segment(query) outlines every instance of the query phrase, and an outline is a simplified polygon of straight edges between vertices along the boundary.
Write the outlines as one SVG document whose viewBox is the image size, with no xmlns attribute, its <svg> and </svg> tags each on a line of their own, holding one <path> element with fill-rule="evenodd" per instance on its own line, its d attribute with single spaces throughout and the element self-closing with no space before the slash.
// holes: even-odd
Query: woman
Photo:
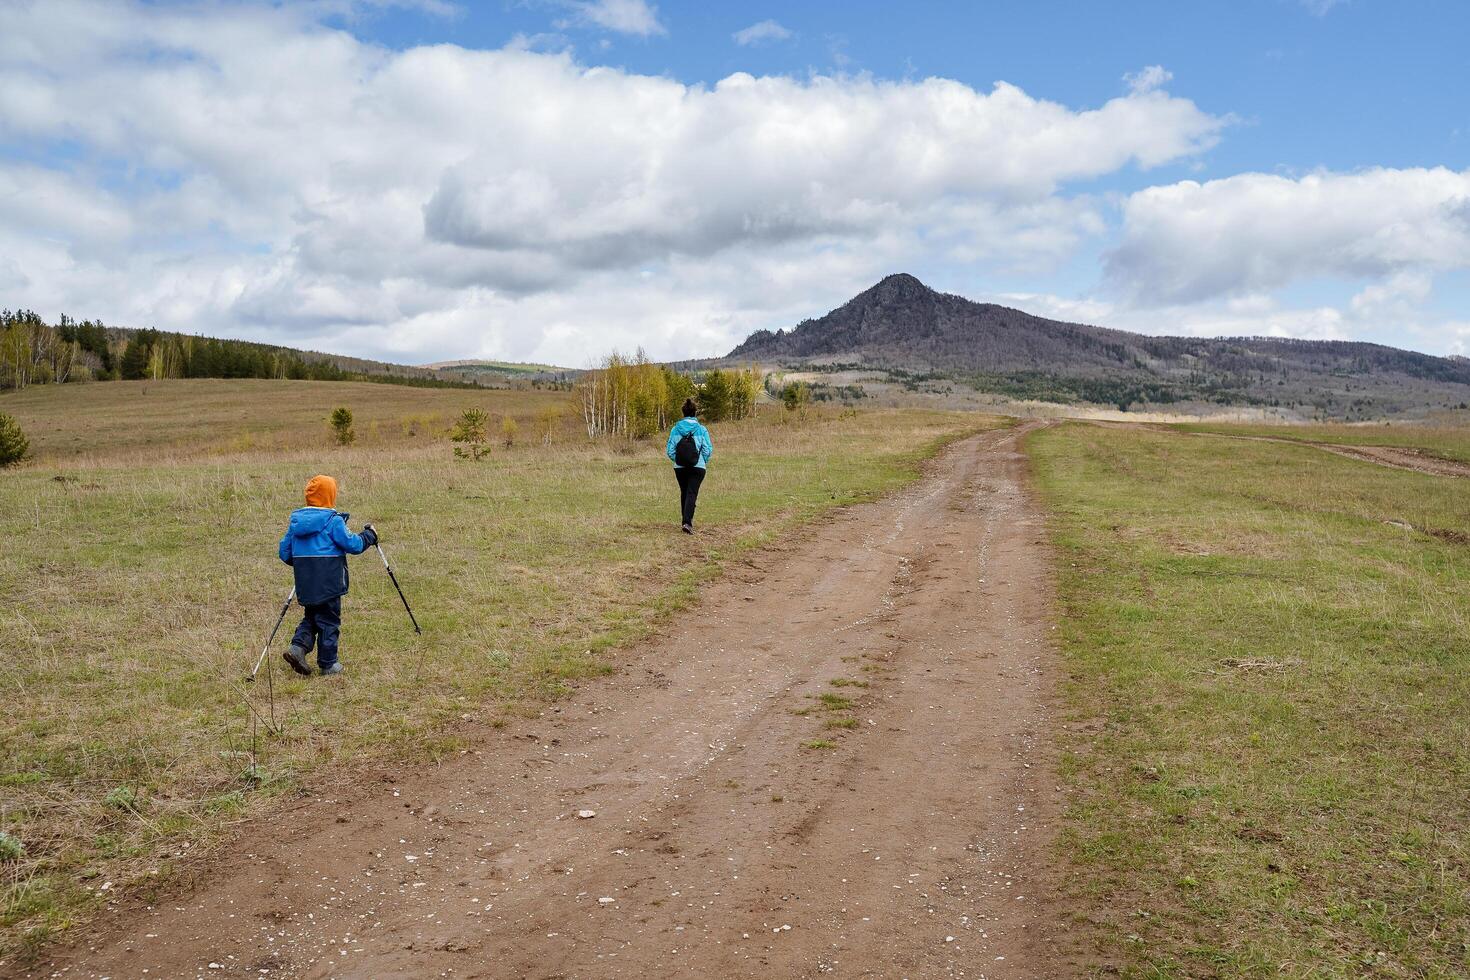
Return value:
<svg viewBox="0 0 1470 980">
<path fill-rule="evenodd" d="M 693 521 L 699 490 L 705 474 L 707 463 L 712 454 L 712 444 L 708 430 L 697 420 L 697 405 L 690 398 L 682 405 L 683 418 L 672 427 L 667 441 L 666 454 L 674 464 L 676 477 L 679 486 L 682 523 L 682 530 L 687 534 L 693 534 Z"/>
</svg>

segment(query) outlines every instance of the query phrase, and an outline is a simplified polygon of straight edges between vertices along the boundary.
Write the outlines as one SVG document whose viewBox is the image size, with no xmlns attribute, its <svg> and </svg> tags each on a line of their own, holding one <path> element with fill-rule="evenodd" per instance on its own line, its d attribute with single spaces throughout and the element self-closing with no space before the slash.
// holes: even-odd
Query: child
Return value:
<svg viewBox="0 0 1470 980">
<path fill-rule="evenodd" d="M 315 644 L 320 673 L 328 676 L 341 673 L 343 668 L 338 659 L 338 641 L 341 618 L 341 596 L 349 592 L 347 554 L 360 554 L 377 543 L 377 534 L 371 525 L 366 525 L 362 535 L 352 534 L 346 524 L 347 514 L 334 511 L 338 486 L 331 476 L 317 475 L 309 480 L 304 491 L 307 506 L 292 512 L 288 528 L 279 545 L 279 559 L 293 567 L 297 598 L 306 611 L 283 658 L 298 674 L 309 676 L 312 670 L 307 659 Z"/>
</svg>

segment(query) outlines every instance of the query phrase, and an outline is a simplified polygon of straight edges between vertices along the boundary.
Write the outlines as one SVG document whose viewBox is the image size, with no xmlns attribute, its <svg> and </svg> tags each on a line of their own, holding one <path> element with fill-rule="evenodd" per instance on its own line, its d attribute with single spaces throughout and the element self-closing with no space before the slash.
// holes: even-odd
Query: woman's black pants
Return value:
<svg viewBox="0 0 1470 980">
<path fill-rule="evenodd" d="M 679 486 L 682 524 L 692 526 L 700 487 L 705 475 L 705 470 L 698 467 L 676 467 L 674 472 Z"/>
</svg>

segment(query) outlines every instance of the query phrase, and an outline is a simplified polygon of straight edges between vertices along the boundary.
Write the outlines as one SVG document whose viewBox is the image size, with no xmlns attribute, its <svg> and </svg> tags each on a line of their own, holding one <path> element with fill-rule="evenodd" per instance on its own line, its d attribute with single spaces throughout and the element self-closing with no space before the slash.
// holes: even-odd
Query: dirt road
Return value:
<svg viewBox="0 0 1470 980">
<path fill-rule="evenodd" d="M 627 651 L 622 669 L 534 721 L 484 733 L 477 751 L 428 771 L 399 774 L 296 805 L 274 825 L 250 829 L 191 895 L 125 916 L 35 975 L 69 977 L 793 977 L 1026 978 L 1064 975 L 1046 941 L 1043 869 L 1058 798 L 1049 746 L 1050 582 L 1038 513 L 1024 487 L 1024 465 L 1012 430 L 977 436 L 947 451 L 918 485 L 887 500 L 842 512 L 708 589 L 697 607 L 678 616 L 667 638 Z"/>
</svg>

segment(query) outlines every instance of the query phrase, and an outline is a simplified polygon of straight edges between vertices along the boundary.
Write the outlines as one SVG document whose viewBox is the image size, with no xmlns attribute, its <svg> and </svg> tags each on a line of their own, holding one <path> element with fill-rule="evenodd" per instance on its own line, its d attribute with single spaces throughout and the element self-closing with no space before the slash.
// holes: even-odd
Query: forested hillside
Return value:
<svg viewBox="0 0 1470 980">
<path fill-rule="evenodd" d="M 30 310 L 0 311 L 0 389 L 19 389 L 30 385 L 89 381 L 188 378 L 256 378 L 306 380 L 358 380 L 419 385 L 475 386 L 467 381 L 442 379 L 432 370 L 338 356 L 245 341 L 202 337 L 150 329 L 135 330 L 108 326 L 95 320 L 77 321 L 63 315 L 54 326 Z"/>
</svg>

